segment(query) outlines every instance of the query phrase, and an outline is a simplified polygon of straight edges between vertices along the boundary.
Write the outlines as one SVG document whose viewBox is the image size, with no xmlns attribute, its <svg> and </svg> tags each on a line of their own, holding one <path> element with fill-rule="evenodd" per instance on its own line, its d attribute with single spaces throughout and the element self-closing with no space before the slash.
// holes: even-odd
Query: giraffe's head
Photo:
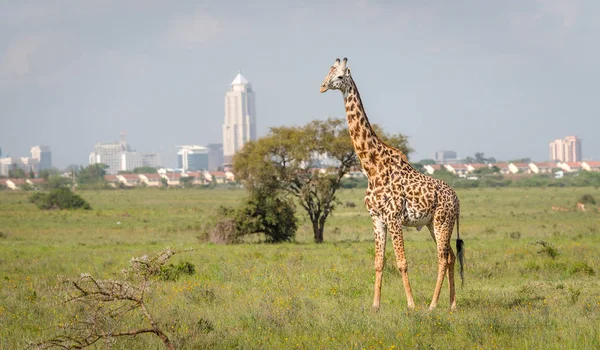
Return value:
<svg viewBox="0 0 600 350">
<path fill-rule="evenodd" d="M 339 90 L 343 92 L 350 86 L 350 69 L 346 67 L 347 59 L 345 57 L 341 63 L 339 57 L 335 62 L 330 68 L 329 72 L 325 78 L 321 86 L 320 91 L 322 93 L 330 89 L 335 90 Z"/>
</svg>

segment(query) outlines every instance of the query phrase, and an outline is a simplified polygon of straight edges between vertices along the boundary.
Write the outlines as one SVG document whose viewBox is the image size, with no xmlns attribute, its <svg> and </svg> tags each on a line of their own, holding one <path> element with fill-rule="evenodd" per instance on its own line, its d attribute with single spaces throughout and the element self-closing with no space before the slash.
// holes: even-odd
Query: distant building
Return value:
<svg viewBox="0 0 600 350">
<path fill-rule="evenodd" d="M 36 171 L 37 165 L 36 161 L 28 157 L 5 157 L 0 159 L 0 176 L 4 176 L 8 177 L 11 170 L 20 169 L 27 173 L 30 171 Z"/>
<path fill-rule="evenodd" d="M 46 146 L 35 146 L 31 148 L 31 158 L 37 161 L 37 171 L 44 170 L 52 168 L 52 160 L 50 147 Z"/>
<path fill-rule="evenodd" d="M 157 168 L 160 162 L 159 154 L 153 153 L 140 153 L 132 150 L 126 141 L 123 133 L 120 142 L 98 143 L 94 146 L 94 151 L 89 156 L 89 164 L 103 164 L 108 165 L 107 174 L 116 174 L 120 171 L 131 171 L 139 167 L 150 167 Z"/>
<path fill-rule="evenodd" d="M 188 145 L 186 146 L 176 146 L 180 149 L 177 151 L 178 159 L 178 168 L 183 170 L 184 172 L 191 171 L 196 171 L 205 170 L 205 171 L 209 169 L 209 153 L 210 149 L 202 146 L 192 145 Z"/>
<path fill-rule="evenodd" d="M 453 163 L 456 162 L 457 156 L 456 152 L 452 151 L 443 150 L 435 152 L 434 159 L 436 163 L 441 164 Z"/>
<path fill-rule="evenodd" d="M 223 145 L 222 143 L 216 143 L 212 144 L 208 144 L 206 147 L 209 149 L 209 153 L 208 157 L 209 161 L 208 168 L 209 171 L 217 171 L 222 167 L 224 162 Z"/>
<path fill-rule="evenodd" d="M 9 172 L 12 168 L 12 167 L 15 162 L 12 157 L 3 157 L 5 158 L 0 158 L 0 176 L 8 176 Z"/>
<path fill-rule="evenodd" d="M 455 163 L 453 164 L 446 164 L 445 167 L 446 170 L 456 175 L 461 177 L 465 177 L 469 170 L 468 169 L 467 165 L 459 163 Z"/>
<path fill-rule="evenodd" d="M 549 143 L 550 158 L 552 161 L 567 162 L 565 163 L 574 162 L 580 162 L 582 159 L 582 140 L 575 136 L 567 136 L 563 139 L 557 139 Z"/>
<path fill-rule="evenodd" d="M 8 176 L 10 170 L 17 169 L 21 169 L 26 172 L 33 171 L 35 174 L 41 170 L 52 168 L 50 147 L 44 146 L 36 146 L 31 148 L 31 157 L 8 157 L 0 158 L 0 176 Z"/>
<path fill-rule="evenodd" d="M 158 167 L 160 162 L 159 157 L 157 153 L 144 153 L 133 151 L 129 151 L 121 153 L 121 164 L 120 171 L 131 171 L 136 168 L 143 167 L 150 167 L 154 168 Z"/>
<path fill-rule="evenodd" d="M 255 99 L 255 94 L 249 81 L 239 71 L 238 74 L 232 82 L 229 90 L 225 96 L 225 120 L 223 126 L 223 145 L 224 163 L 231 163 L 234 154 L 242 148 L 244 144 L 249 141 L 256 140 L 256 122 Z"/>
</svg>

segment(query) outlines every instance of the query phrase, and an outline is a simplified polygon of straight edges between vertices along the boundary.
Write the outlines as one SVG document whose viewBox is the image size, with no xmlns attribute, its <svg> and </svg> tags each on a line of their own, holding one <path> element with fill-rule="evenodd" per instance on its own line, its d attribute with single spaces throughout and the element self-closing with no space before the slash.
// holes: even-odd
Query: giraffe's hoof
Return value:
<svg viewBox="0 0 600 350">
<path fill-rule="evenodd" d="M 375 313 L 379 311 L 380 307 L 379 305 L 373 305 L 371 310 Z"/>
<path fill-rule="evenodd" d="M 415 308 L 415 307 L 414 303 L 409 303 L 408 305 L 407 303 L 407 308 L 410 310 L 414 310 Z"/>
<path fill-rule="evenodd" d="M 457 310 L 457 309 L 456 305 L 451 305 L 450 310 L 451 311 L 453 312 Z"/>
<path fill-rule="evenodd" d="M 435 305 L 430 305 L 430 306 L 428 310 L 429 312 L 433 311 L 436 307 Z"/>
</svg>

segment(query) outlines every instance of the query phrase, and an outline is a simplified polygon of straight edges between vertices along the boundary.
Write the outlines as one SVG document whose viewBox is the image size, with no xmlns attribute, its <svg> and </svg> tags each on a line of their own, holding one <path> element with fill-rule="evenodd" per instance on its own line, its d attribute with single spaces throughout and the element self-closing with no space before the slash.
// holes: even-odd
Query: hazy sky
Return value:
<svg viewBox="0 0 600 350">
<path fill-rule="evenodd" d="M 51 1 L 0 0 L 0 148 L 12 156 L 28 156 L 31 145 L 51 145 L 54 165 L 86 164 L 95 143 L 118 140 L 121 131 L 128 131 L 128 142 L 139 152 L 160 152 L 165 166 L 175 166 L 175 145 L 221 142 L 225 94 L 239 67 L 256 90 L 258 134 L 262 136 L 274 125 L 300 125 L 317 118 L 345 116 L 340 92 L 319 93 L 320 84 L 335 58 L 347 56 L 371 122 L 380 124 L 387 132 L 407 134 L 415 151 L 411 159 L 431 158 L 437 149 L 455 150 L 461 158 L 479 151 L 502 160 L 529 156 L 538 161 L 548 159 L 548 142 L 572 134 L 582 137 L 584 158 L 600 159 L 600 45 L 600 0 L 406 1 L 237 1 L 79 0 Z"/>
</svg>

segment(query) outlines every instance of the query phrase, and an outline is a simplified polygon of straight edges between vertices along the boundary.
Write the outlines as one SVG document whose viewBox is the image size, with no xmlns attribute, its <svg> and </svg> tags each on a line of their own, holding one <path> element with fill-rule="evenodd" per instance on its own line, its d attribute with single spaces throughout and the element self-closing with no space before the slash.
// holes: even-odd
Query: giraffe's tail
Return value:
<svg viewBox="0 0 600 350">
<path fill-rule="evenodd" d="M 457 211 L 456 221 L 457 223 L 457 238 L 456 243 L 457 255 L 459 263 L 459 271 L 461 279 L 461 286 L 465 285 L 464 284 L 464 244 L 463 240 L 460 239 L 459 220 L 460 215 L 460 211 Z"/>
</svg>

